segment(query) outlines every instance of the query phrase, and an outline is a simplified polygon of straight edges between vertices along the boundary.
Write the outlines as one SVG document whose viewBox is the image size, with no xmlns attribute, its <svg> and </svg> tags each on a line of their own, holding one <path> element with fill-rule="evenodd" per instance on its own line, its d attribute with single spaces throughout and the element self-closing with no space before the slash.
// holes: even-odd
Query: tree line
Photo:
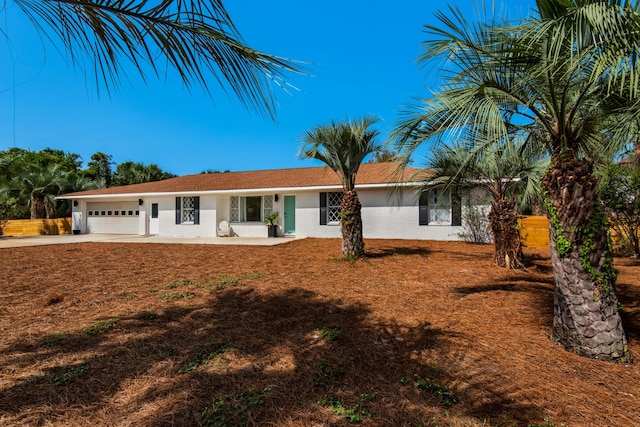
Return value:
<svg viewBox="0 0 640 427">
<path fill-rule="evenodd" d="M 0 219 L 45 219 L 68 216 L 71 208 L 68 201 L 56 200 L 56 196 L 72 192 L 156 181 L 177 176 L 163 170 L 156 164 L 144 164 L 139 162 L 127 161 L 117 164 L 113 160 L 111 155 L 100 152 L 94 153 L 84 169 L 81 156 L 75 153 L 69 153 L 62 150 L 48 148 L 38 151 L 27 150 L 20 148 L 11 148 L 5 151 L 0 151 Z"/>
</svg>

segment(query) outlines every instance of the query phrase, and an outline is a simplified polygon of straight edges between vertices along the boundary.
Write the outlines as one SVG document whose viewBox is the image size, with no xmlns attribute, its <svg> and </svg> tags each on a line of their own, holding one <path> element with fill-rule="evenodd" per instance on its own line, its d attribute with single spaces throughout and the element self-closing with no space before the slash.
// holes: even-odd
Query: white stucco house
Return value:
<svg viewBox="0 0 640 427">
<path fill-rule="evenodd" d="M 216 237 L 221 222 L 226 221 L 230 226 L 232 235 L 243 237 L 267 237 L 268 230 L 263 222 L 264 216 L 279 211 L 278 236 L 339 238 L 341 233 L 339 222 L 339 210 L 342 188 L 338 176 L 328 167 L 308 167 L 287 169 L 190 175 L 154 182 L 65 194 L 59 198 L 72 200 L 72 228 L 74 233 L 111 233 L 193 238 L 198 237 Z M 394 174 L 397 165 L 393 163 L 362 164 L 357 177 L 356 189 L 362 204 L 363 230 L 365 238 L 381 238 L 447 240 L 458 240 L 461 229 L 461 209 L 466 203 L 458 197 L 451 197 L 449 189 L 436 186 L 419 198 L 417 190 L 424 179 L 424 171 L 408 167 L 399 183 L 395 183 Z M 396 195 L 391 195 L 391 186 L 396 186 Z"/>
</svg>

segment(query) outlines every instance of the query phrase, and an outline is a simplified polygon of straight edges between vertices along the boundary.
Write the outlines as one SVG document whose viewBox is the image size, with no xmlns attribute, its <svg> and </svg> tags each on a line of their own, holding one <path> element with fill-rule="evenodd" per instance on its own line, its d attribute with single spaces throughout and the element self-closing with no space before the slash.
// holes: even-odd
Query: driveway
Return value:
<svg viewBox="0 0 640 427">
<path fill-rule="evenodd" d="M 97 234 L 88 234 L 74 235 L 66 234 L 64 235 L 40 236 L 16 237 L 0 237 L 0 248 L 6 248 L 30 246 L 95 242 L 139 243 L 191 244 L 246 245 L 272 246 L 292 241 L 294 238 L 287 237 L 271 238 L 223 237 L 195 238 L 176 238 L 145 235 Z"/>
</svg>

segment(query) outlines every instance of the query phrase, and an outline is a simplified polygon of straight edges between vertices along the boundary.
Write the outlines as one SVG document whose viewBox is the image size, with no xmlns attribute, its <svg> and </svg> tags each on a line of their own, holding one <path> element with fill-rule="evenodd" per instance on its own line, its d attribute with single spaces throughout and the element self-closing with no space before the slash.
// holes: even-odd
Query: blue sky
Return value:
<svg viewBox="0 0 640 427">
<path fill-rule="evenodd" d="M 276 123 L 244 109 L 240 103 L 213 86 L 213 99 L 195 88 L 188 92 L 177 79 L 142 81 L 132 72 L 110 96 L 97 90 L 92 78 L 67 63 L 53 45 L 39 35 L 10 0 L 0 14 L 0 150 L 17 147 L 36 151 L 48 147 L 80 154 L 86 165 L 93 153 L 100 151 L 111 154 L 116 163 L 127 161 L 158 164 L 163 170 L 180 175 L 198 173 L 207 169 L 235 171 L 313 166 L 313 161 L 297 159 L 302 134 L 313 126 L 374 113 L 383 120 L 378 127 L 386 139 L 404 106 L 436 84 L 437 79 L 415 64 L 424 35 L 422 25 L 435 22 L 434 11 L 447 8 L 447 3 L 430 0 L 327 0 L 320 2 L 304 2 L 292 0 L 244 0 L 225 2 L 228 11 L 247 43 L 252 47 L 276 55 L 308 62 L 309 76 L 292 75 L 288 80 L 300 90 L 290 94 L 276 90 L 279 105 Z M 504 1 L 509 18 L 527 16 L 535 6 L 535 0 Z M 473 19 L 477 3 L 472 0 L 454 2 Z"/>
</svg>

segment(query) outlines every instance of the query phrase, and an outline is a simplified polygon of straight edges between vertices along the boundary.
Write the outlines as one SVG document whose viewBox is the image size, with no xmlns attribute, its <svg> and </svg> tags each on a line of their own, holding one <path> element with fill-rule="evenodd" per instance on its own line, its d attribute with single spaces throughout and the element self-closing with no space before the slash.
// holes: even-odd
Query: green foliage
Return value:
<svg viewBox="0 0 640 427">
<path fill-rule="evenodd" d="M 342 328 L 338 326 L 326 326 L 322 325 L 318 327 L 319 332 L 319 336 L 329 341 L 337 341 L 340 337 L 343 332 Z"/>
<path fill-rule="evenodd" d="M 203 287 L 208 290 L 218 292 L 223 290 L 228 287 L 233 287 L 237 285 L 241 280 L 246 279 L 259 279 L 265 276 L 261 274 L 246 274 L 235 276 L 230 276 L 223 274 L 215 276 L 206 284 Z"/>
<path fill-rule="evenodd" d="M 58 366 L 48 369 L 45 374 L 31 376 L 27 381 L 31 383 L 47 383 L 56 386 L 60 386 L 84 374 L 89 368 L 87 364 L 79 364 L 81 365 L 63 366 Z"/>
<path fill-rule="evenodd" d="M 82 333 L 86 335 L 98 335 L 103 334 L 107 332 L 115 326 L 120 320 L 119 318 L 108 318 L 110 319 L 99 320 L 87 327 L 82 330 Z"/>
<path fill-rule="evenodd" d="M 175 292 L 173 293 L 163 293 L 159 295 L 159 298 L 166 302 L 171 302 L 183 299 L 190 299 L 194 297 L 196 295 L 192 292 Z"/>
<path fill-rule="evenodd" d="M 149 292 L 155 293 L 162 290 L 169 290 L 181 288 L 202 289 L 210 291 L 221 291 L 226 288 L 236 286 L 242 279 L 258 279 L 265 276 L 262 274 L 246 274 L 234 276 L 230 276 L 225 274 L 220 274 L 213 277 L 205 284 L 200 284 L 189 279 L 184 278 L 172 281 L 162 286 L 149 289 Z M 191 298 L 196 295 L 192 292 L 181 292 L 176 293 L 165 293 L 160 295 L 160 298 L 166 301 L 170 301 L 185 298 Z"/>
<path fill-rule="evenodd" d="M 611 164 L 598 170 L 600 175 L 599 194 L 609 220 L 618 240 L 619 255 L 640 257 L 640 168 L 615 164 Z"/>
<path fill-rule="evenodd" d="M 563 226 L 559 219 L 557 213 L 557 209 L 553 205 L 549 197 L 545 197 L 545 202 L 549 216 L 550 216 L 554 231 L 555 248 L 559 255 L 563 256 L 567 254 L 571 251 L 572 247 L 571 241 L 567 237 L 564 230 Z"/>
<path fill-rule="evenodd" d="M 264 216 L 264 224 L 267 225 L 275 225 L 277 224 L 277 220 L 279 216 L 279 212 L 277 211 L 274 212 L 270 214 Z"/>
<path fill-rule="evenodd" d="M 399 382 L 404 385 L 412 383 L 419 389 L 430 393 L 439 398 L 445 405 L 449 406 L 458 402 L 457 397 L 450 391 L 448 387 L 439 385 L 428 378 L 424 378 L 417 374 L 414 374 L 413 379 L 406 377 L 402 377 Z"/>
<path fill-rule="evenodd" d="M 252 409 L 266 404 L 265 399 L 271 392 L 271 388 L 266 388 L 260 391 L 254 391 L 225 395 L 216 397 L 210 407 L 206 407 L 201 413 L 200 424 L 206 427 L 241 427 L 247 425 L 247 416 Z"/>
<path fill-rule="evenodd" d="M 335 414 L 346 419 L 351 423 L 359 423 L 365 420 L 363 418 L 371 418 L 371 414 L 369 410 L 364 407 L 366 403 L 374 399 L 376 395 L 373 393 L 369 394 L 365 393 L 360 395 L 354 404 L 349 406 L 335 396 L 331 395 L 319 400 L 318 404 L 325 406 L 329 406 Z"/>
<path fill-rule="evenodd" d="M 221 357 L 224 354 L 231 348 L 230 344 L 218 344 L 208 348 L 212 346 L 199 347 L 201 346 L 196 346 L 194 350 L 194 354 L 192 358 L 183 363 L 182 367 L 179 371 L 179 373 L 187 373 L 192 371 L 214 359 Z"/>
<path fill-rule="evenodd" d="M 112 166 L 114 163 L 111 155 L 100 152 L 96 152 L 91 157 L 91 161 L 88 162 L 87 169 L 83 172 L 85 176 L 95 181 L 100 181 L 104 182 L 105 187 L 110 187 L 113 180 L 113 173 Z"/>
<path fill-rule="evenodd" d="M 158 318 L 158 316 L 155 312 L 147 311 L 143 311 L 139 312 L 134 315 L 134 319 L 139 320 L 154 320 Z"/>
<path fill-rule="evenodd" d="M 158 165 L 154 164 L 145 165 L 139 162 L 127 161 L 117 165 L 113 180 L 113 185 L 117 186 L 134 184 L 157 181 L 170 178 L 177 176 L 176 175 L 162 170 Z"/>
<path fill-rule="evenodd" d="M 591 261 L 592 255 L 596 250 L 594 242 L 594 234 L 601 228 L 607 228 L 606 218 L 601 211 L 594 214 L 589 224 L 585 227 L 576 227 L 575 233 L 579 235 L 582 242 L 582 250 L 580 254 L 580 261 L 581 265 L 592 279 L 595 286 L 595 300 L 598 301 L 601 295 L 608 295 L 611 291 L 617 279 L 617 274 L 613 266 L 613 257 L 611 251 L 611 242 L 609 240 L 606 246 L 605 253 L 605 259 L 603 264 L 598 270 L 593 266 Z"/>
<path fill-rule="evenodd" d="M 174 177 L 174 175 L 163 171 L 155 164 L 145 165 L 141 163 L 127 162 L 118 165 L 117 171 L 113 174 L 111 156 L 101 152 L 93 154 L 86 170 L 81 170 L 82 162 L 78 154 L 47 148 L 35 152 L 18 148 L 0 151 L 0 219 L 47 218 L 69 216 L 71 208 L 69 200 L 55 200 L 56 195 L 99 188 L 119 184 L 141 183 Z"/>
<path fill-rule="evenodd" d="M 66 335 L 62 333 L 56 333 L 54 334 L 46 335 L 40 339 L 40 346 L 46 348 L 54 347 L 62 345 L 65 339 L 66 339 Z"/>
<path fill-rule="evenodd" d="M 345 373 L 344 367 L 342 362 L 338 361 L 330 360 L 326 360 L 324 359 L 319 361 L 317 366 L 319 371 L 318 375 L 314 378 L 314 386 L 324 386 L 328 382 L 334 381 L 339 379 L 343 377 Z"/>
</svg>

